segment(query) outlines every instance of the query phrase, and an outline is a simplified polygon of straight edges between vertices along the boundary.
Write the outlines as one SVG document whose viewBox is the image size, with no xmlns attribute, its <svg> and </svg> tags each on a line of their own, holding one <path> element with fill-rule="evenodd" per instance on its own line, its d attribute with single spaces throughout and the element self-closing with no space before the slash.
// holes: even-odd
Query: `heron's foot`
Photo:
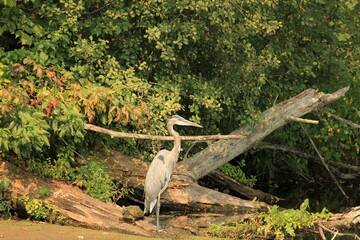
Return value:
<svg viewBox="0 0 360 240">
<path fill-rule="evenodd" d="M 173 233 L 165 230 L 166 229 L 160 228 L 162 227 L 157 227 L 156 231 L 157 231 L 158 234 L 163 233 L 164 234 L 173 235 Z"/>
<path fill-rule="evenodd" d="M 160 227 L 157 227 L 156 230 L 157 233 L 161 233 L 166 231 L 162 228 Z"/>
<path fill-rule="evenodd" d="M 164 232 L 164 230 L 159 223 L 159 220 L 156 225 L 156 230 L 159 234 L 159 232 Z"/>
</svg>

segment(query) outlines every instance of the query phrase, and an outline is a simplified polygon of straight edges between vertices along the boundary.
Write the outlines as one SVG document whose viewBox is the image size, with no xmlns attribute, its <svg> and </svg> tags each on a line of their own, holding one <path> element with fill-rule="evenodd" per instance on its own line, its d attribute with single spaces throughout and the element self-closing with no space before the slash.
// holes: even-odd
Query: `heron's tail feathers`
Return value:
<svg viewBox="0 0 360 240">
<path fill-rule="evenodd" d="M 152 213 L 157 202 L 157 199 L 155 199 L 151 202 L 146 199 L 145 200 L 145 204 L 144 202 L 145 208 L 144 206 L 144 211 L 145 215 L 147 213 L 151 214 Z"/>
</svg>

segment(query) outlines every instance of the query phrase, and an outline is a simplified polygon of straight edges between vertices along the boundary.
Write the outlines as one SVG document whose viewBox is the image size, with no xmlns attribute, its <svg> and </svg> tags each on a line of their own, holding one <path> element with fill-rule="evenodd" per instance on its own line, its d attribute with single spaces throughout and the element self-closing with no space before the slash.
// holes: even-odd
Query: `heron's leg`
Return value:
<svg viewBox="0 0 360 240">
<path fill-rule="evenodd" d="M 160 194 L 159 192 L 157 200 L 156 213 L 156 220 L 157 228 L 157 232 L 160 232 L 161 228 L 160 227 L 159 219 L 160 205 Z"/>
</svg>

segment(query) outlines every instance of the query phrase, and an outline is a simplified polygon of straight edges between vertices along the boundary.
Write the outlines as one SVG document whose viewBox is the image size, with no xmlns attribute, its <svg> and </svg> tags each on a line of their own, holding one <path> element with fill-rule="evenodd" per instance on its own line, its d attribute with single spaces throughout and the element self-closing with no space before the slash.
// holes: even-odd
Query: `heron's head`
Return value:
<svg viewBox="0 0 360 240">
<path fill-rule="evenodd" d="M 178 115 L 174 115 L 170 117 L 168 121 L 168 124 L 176 125 L 187 126 L 191 126 L 198 127 L 202 128 L 202 126 L 198 124 L 185 119 L 182 117 Z"/>
</svg>

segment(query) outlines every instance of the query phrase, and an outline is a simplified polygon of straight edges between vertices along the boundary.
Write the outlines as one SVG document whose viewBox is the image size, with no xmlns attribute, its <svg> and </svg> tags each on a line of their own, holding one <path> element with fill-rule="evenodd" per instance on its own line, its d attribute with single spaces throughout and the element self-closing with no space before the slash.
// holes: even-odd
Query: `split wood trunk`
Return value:
<svg viewBox="0 0 360 240">
<path fill-rule="evenodd" d="M 209 212 L 224 213 L 240 213 L 262 211 L 267 209 L 267 204 L 263 202 L 245 200 L 226 194 L 201 186 L 196 183 L 176 180 L 171 180 L 167 189 L 161 196 L 161 206 L 162 212 L 168 210 L 173 211 L 177 211 L 180 213 L 194 213 L 198 212 L 203 213 Z M 134 201 L 142 204 L 144 198 L 143 185 L 148 168 L 148 164 L 142 162 L 138 159 L 127 157 L 118 152 L 114 152 L 106 158 L 112 173 L 114 177 L 121 178 L 120 182 L 133 189 L 135 191 L 128 196 Z M 255 195 L 251 199 L 256 197 Z"/>
</svg>

